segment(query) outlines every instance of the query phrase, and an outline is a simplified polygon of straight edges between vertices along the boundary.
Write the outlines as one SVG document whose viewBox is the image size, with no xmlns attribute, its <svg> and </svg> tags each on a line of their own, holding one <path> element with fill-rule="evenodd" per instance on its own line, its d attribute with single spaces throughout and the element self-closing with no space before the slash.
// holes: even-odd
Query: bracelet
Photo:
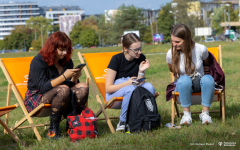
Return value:
<svg viewBox="0 0 240 150">
<path fill-rule="evenodd" d="M 64 77 L 66 81 L 67 79 L 64 74 L 65 73 L 62 74 Z"/>
<path fill-rule="evenodd" d="M 138 73 L 138 74 L 143 76 L 144 75 L 145 75 L 144 71 L 143 73 L 139 72 Z"/>
</svg>

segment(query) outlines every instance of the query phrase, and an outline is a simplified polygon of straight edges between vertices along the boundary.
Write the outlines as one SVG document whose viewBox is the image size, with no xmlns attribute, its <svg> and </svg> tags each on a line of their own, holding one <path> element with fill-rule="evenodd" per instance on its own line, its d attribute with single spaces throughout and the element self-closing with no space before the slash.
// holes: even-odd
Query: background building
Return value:
<svg viewBox="0 0 240 150">
<path fill-rule="evenodd" d="M 81 20 L 81 15 L 64 15 L 66 16 L 62 16 L 58 17 L 60 18 L 60 31 L 65 32 L 69 37 L 70 32 L 71 32 L 73 27 L 77 21 L 81 21 L 82 19 Z"/>
<path fill-rule="evenodd" d="M 49 19 L 53 19 L 54 21 L 54 25 L 61 23 L 59 22 L 59 18 L 60 16 L 71 15 L 81 15 L 81 17 L 84 13 L 84 10 L 82 10 L 78 7 L 80 6 L 72 6 L 68 5 L 64 6 L 60 5 L 61 6 L 47 6 L 39 7 L 40 9 L 40 14 L 41 16 L 46 18 Z"/>
<path fill-rule="evenodd" d="M 11 34 L 11 30 L 13 30 L 15 26 L 20 25 L 25 25 L 27 20 L 32 16 L 35 17 L 35 16 L 39 16 L 39 12 L 38 3 L 26 2 L 20 2 L 22 3 L 17 2 L 3 3 L 0 2 L 0 40 L 3 40 L 4 36 L 10 35 Z"/>
<path fill-rule="evenodd" d="M 160 9 L 155 10 L 153 9 L 142 9 L 143 16 L 146 18 L 143 23 L 144 24 L 147 26 L 151 24 L 151 22 L 156 22 L 159 14 Z"/>
</svg>

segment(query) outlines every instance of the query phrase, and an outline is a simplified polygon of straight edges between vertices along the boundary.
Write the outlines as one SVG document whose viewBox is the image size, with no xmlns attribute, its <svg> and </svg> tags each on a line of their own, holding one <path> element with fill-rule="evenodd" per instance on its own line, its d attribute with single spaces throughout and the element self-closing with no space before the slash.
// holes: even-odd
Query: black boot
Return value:
<svg viewBox="0 0 240 150">
<path fill-rule="evenodd" d="M 49 129 L 47 134 L 47 138 L 53 139 L 57 139 L 61 137 L 61 129 L 59 125 L 61 120 L 61 115 L 55 116 L 57 115 L 51 115 L 50 118 L 50 124 Z"/>
</svg>

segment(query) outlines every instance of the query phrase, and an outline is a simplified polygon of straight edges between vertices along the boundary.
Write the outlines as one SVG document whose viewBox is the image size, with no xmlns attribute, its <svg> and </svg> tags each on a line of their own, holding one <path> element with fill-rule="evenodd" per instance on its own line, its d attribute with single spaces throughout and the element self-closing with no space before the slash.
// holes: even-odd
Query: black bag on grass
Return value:
<svg viewBox="0 0 240 150">
<path fill-rule="evenodd" d="M 157 106 L 154 95 L 146 89 L 140 86 L 138 86 L 133 92 L 131 96 L 127 112 L 126 125 L 125 132 L 128 130 L 130 130 L 130 132 L 147 131 L 152 131 L 150 130 L 156 129 L 160 127 L 160 120 L 161 118 L 158 112 Z M 130 128 L 128 129 L 127 130 L 127 125 Z"/>
</svg>

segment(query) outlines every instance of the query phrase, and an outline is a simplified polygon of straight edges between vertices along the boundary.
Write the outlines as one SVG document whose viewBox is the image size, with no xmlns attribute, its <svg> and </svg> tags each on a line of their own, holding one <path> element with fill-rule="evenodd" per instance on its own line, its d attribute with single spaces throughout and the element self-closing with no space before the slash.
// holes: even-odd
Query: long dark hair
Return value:
<svg viewBox="0 0 240 150">
<path fill-rule="evenodd" d="M 185 65 L 185 71 L 187 75 L 189 75 L 193 73 L 195 69 L 195 65 L 192 61 L 192 50 L 195 44 L 191 37 L 191 32 L 189 28 L 186 25 L 182 24 L 179 24 L 175 25 L 171 32 L 171 36 L 172 35 L 176 37 L 180 38 L 184 40 L 184 47 L 182 51 L 184 53 L 185 59 L 184 61 Z M 178 74 L 180 77 L 180 51 L 176 50 L 173 50 L 173 43 L 172 45 L 172 50 L 171 48 L 172 54 L 172 70 L 174 74 Z M 193 63 L 193 67 L 192 65 Z"/>
</svg>

